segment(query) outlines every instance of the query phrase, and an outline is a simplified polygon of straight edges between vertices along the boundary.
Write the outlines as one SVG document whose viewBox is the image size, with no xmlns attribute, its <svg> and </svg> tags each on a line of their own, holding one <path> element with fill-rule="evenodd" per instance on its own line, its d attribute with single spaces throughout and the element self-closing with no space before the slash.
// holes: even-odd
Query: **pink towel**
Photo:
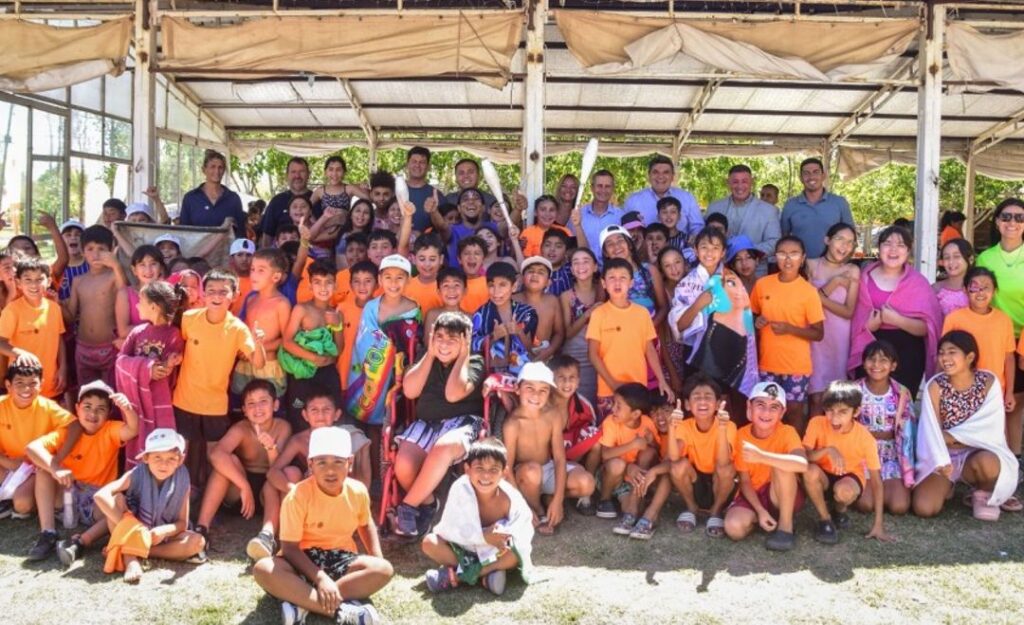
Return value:
<svg viewBox="0 0 1024 625">
<path fill-rule="evenodd" d="M 125 395 L 137 410 L 139 417 L 139 431 L 137 437 L 126 443 L 126 469 L 131 469 L 136 463 L 135 456 L 141 452 L 146 438 L 155 428 L 176 428 L 172 402 L 171 382 L 174 376 L 152 381 L 150 367 L 154 360 L 141 356 L 130 356 L 122 354 L 118 356 L 116 363 L 116 382 L 117 390 Z"/>
<path fill-rule="evenodd" d="M 918 271 L 908 266 L 903 276 L 886 303 L 901 314 L 908 317 L 924 321 L 927 329 L 926 340 L 926 379 L 934 374 L 937 348 L 943 321 L 942 312 L 934 292 L 926 278 Z M 866 323 L 874 307 L 866 283 L 869 273 L 881 264 L 877 260 L 863 269 L 857 304 L 851 322 L 851 347 L 846 369 L 851 372 L 861 365 L 864 348 L 876 338 L 866 327 Z"/>
</svg>

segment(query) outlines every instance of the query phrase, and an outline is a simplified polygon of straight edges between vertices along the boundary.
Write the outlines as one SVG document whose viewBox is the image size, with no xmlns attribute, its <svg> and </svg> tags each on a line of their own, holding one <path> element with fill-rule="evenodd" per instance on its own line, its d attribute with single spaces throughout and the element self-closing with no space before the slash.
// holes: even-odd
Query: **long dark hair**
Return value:
<svg viewBox="0 0 1024 625">
<path fill-rule="evenodd" d="M 350 207 L 348 220 L 342 231 L 343 234 L 348 234 L 354 232 L 361 232 L 368 235 L 374 229 L 375 215 L 375 210 L 372 202 L 364 198 L 353 198 Z M 356 231 L 353 221 L 352 216 L 355 208 L 360 204 L 365 204 L 369 211 L 370 217 L 366 227 Z"/>
<path fill-rule="evenodd" d="M 188 296 L 183 286 L 179 283 L 174 285 L 162 280 L 156 280 L 141 288 L 140 295 L 157 306 L 170 323 L 176 326 L 180 326 L 182 315 L 188 303 Z"/>
</svg>

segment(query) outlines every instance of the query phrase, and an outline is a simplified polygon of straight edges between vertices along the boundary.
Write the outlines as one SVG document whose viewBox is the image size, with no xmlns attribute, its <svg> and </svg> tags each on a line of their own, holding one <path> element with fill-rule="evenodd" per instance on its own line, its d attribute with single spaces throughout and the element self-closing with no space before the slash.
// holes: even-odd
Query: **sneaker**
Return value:
<svg viewBox="0 0 1024 625">
<path fill-rule="evenodd" d="M 283 625 L 304 625 L 308 611 L 293 604 L 283 600 L 281 604 L 282 622 Z"/>
<path fill-rule="evenodd" d="M 336 613 L 336 623 L 339 625 L 377 625 L 380 621 L 379 615 L 374 606 L 353 601 L 345 601 L 339 607 Z"/>
<path fill-rule="evenodd" d="M 831 520 L 820 520 L 817 525 L 817 529 L 814 538 L 819 542 L 824 544 L 833 545 L 839 543 L 839 536 L 836 527 Z"/>
<path fill-rule="evenodd" d="M 615 534 L 620 535 L 629 536 L 637 523 L 637 518 L 633 515 L 625 512 L 618 524 L 614 526 L 612 530 Z"/>
<path fill-rule="evenodd" d="M 584 516 L 593 516 L 596 514 L 597 510 L 590 497 L 584 497 L 579 499 L 578 500 L 576 506 L 577 511 Z"/>
<path fill-rule="evenodd" d="M 57 532 L 50 530 L 45 530 L 40 533 L 35 542 L 30 549 L 27 556 L 27 561 L 40 561 L 45 559 L 54 553 L 59 538 Z"/>
<path fill-rule="evenodd" d="M 503 594 L 505 590 L 507 579 L 506 570 L 495 570 L 488 574 L 481 580 L 484 587 L 493 594 L 499 596 Z"/>
<path fill-rule="evenodd" d="M 428 589 L 432 593 L 437 593 L 449 590 L 457 586 L 458 584 L 455 568 L 447 566 L 438 567 L 440 568 L 428 570 L 425 575 L 425 579 Z"/>
<path fill-rule="evenodd" d="M 439 506 L 439 502 L 436 496 L 432 503 L 422 505 L 417 508 L 417 531 L 419 535 L 426 534 L 429 530 Z"/>
<path fill-rule="evenodd" d="M 79 558 L 85 546 L 77 539 L 66 539 L 59 542 L 57 546 L 57 554 L 62 564 L 66 568 L 70 568 L 75 561 Z"/>
<path fill-rule="evenodd" d="M 11 517 L 13 513 L 13 504 L 12 500 L 4 500 L 0 502 L 0 519 Z"/>
<path fill-rule="evenodd" d="M 604 519 L 614 519 L 618 517 L 618 514 L 614 502 L 610 500 L 600 501 L 597 506 L 596 511 L 596 517 Z"/>
<path fill-rule="evenodd" d="M 207 563 L 209 559 L 206 549 L 204 548 L 194 555 L 184 561 L 185 563 L 195 565 L 201 565 Z"/>
<path fill-rule="evenodd" d="M 766 548 L 773 551 L 789 551 L 795 547 L 795 534 L 791 532 L 787 532 L 777 529 L 768 535 L 765 541 Z"/>
<path fill-rule="evenodd" d="M 629 535 L 631 539 L 647 540 L 651 539 L 654 533 L 654 527 L 652 522 L 646 518 L 642 518 L 638 521 L 637 521 Z"/>
<path fill-rule="evenodd" d="M 832 520 L 838 530 L 848 530 L 852 524 L 850 516 L 845 512 L 834 512 L 832 515 Z"/>
<path fill-rule="evenodd" d="M 272 533 L 265 531 L 260 532 L 247 543 L 246 550 L 247 556 L 255 562 L 267 557 L 271 557 L 276 551 L 276 542 Z"/>
<path fill-rule="evenodd" d="M 394 533 L 399 536 L 406 537 L 414 537 L 418 536 L 418 508 L 402 503 L 397 506 L 395 516 L 395 522 Z"/>
</svg>

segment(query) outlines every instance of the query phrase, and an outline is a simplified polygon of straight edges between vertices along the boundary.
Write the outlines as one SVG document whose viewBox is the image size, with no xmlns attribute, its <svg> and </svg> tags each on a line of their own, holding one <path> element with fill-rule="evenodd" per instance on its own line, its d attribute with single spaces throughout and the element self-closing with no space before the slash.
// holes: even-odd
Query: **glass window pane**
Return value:
<svg viewBox="0 0 1024 625">
<path fill-rule="evenodd" d="M 64 151 L 64 138 L 65 118 L 36 109 L 32 112 L 32 146 L 33 154 L 40 155 L 61 156 Z"/>
<path fill-rule="evenodd" d="M 128 70 L 117 76 L 106 75 L 105 112 L 127 118 L 132 118 L 132 82 L 133 74 Z"/>
<path fill-rule="evenodd" d="M 2 168 L 0 175 L 0 214 L 6 223 L 0 234 L 6 240 L 12 236 L 21 232 L 27 194 L 27 168 L 25 160 L 28 138 L 28 112 L 27 108 L 0 101 L 0 135 L 8 140 L 0 144 L 0 161 Z"/>
<path fill-rule="evenodd" d="M 131 124 L 110 118 L 105 118 L 104 155 L 116 158 L 130 159 L 132 147 L 132 128 Z"/>
<path fill-rule="evenodd" d="M 179 144 L 161 139 L 159 143 L 158 166 L 158 184 L 161 196 L 165 205 L 176 204 L 180 201 L 178 182 L 178 154 Z"/>
<path fill-rule="evenodd" d="M 174 131 L 194 136 L 198 130 L 198 125 L 197 114 L 172 95 L 169 98 L 169 107 L 167 128 Z"/>
<path fill-rule="evenodd" d="M 75 110 L 72 113 L 72 149 L 76 151 L 99 155 L 103 155 L 103 117 L 94 114 Z"/>
<path fill-rule="evenodd" d="M 33 236 L 45 234 L 46 230 L 38 224 L 38 215 L 43 212 L 52 214 L 59 223 L 63 220 L 63 192 L 64 186 L 63 163 L 35 160 L 32 164 L 32 204 L 31 209 L 32 217 L 31 232 Z"/>
<path fill-rule="evenodd" d="M 76 84 L 71 87 L 71 92 L 72 104 L 83 107 L 96 110 L 102 110 L 102 91 L 103 77 L 87 81 L 83 83 Z"/>
<path fill-rule="evenodd" d="M 127 194 L 128 165 L 107 162 L 93 159 L 75 158 L 71 162 L 69 209 L 68 217 L 82 220 L 86 224 L 94 223 L 99 219 L 103 202 L 111 197 L 125 198 Z"/>
</svg>

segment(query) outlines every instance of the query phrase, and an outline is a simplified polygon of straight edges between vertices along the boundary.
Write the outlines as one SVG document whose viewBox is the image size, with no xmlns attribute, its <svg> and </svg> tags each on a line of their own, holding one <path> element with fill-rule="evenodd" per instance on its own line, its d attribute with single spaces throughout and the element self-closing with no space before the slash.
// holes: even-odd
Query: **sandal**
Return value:
<svg viewBox="0 0 1024 625">
<path fill-rule="evenodd" d="M 721 538 L 725 535 L 724 528 L 724 519 L 719 516 L 710 516 L 707 520 L 705 530 L 706 536 L 713 538 Z"/>
<path fill-rule="evenodd" d="M 985 521 L 998 521 L 1001 512 L 999 506 L 990 506 L 987 502 L 992 493 L 980 490 L 977 490 L 972 493 L 972 503 L 973 515 L 976 520 Z"/>
<path fill-rule="evenodd" d="M 1015 513 L 1024 511 L 1024 505 L 1017 496 L 1013 495 L 1000 505 L 1001 510 L 1005 512 Z"/>
<path fill-rule="evenodd" d="M 676 521 L 676 525 L 679 530 L 684 533 L 692 533 L 696 527 L 697 521 L 696 515 L 693 512 L 685 511 L 678 515 Z"/>
</svg>

